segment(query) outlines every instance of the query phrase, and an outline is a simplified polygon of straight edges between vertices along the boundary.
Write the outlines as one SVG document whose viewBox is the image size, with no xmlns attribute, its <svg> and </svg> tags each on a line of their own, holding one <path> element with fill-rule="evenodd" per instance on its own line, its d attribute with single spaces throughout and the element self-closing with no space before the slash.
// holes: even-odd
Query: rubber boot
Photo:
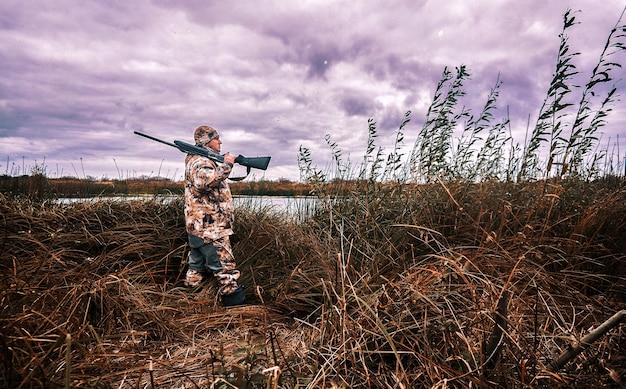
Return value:
<svg viewBox="0 0 626 389">
<path fill-rule="evenodd" d="M 237 289 L 233 293 L 226 295 L 222 295 L 222 301 L 225 306 L 233 306 L 245 304 L 246 296 L 245 292 L 245 288 L 243 285 L 239 285 Z"/>
</svg>

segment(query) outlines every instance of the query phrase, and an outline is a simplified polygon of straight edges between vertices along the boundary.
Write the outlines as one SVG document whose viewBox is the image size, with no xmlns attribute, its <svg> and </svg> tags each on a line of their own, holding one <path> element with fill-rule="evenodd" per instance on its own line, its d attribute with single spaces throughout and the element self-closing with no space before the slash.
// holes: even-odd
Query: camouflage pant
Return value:
<svg viewBox="0 0 626 389">
<path fill-rule="evenodd" d="M 190 251 L 188 257 L 189 263 L 188 265 L 189 269 L 204 272 L 209 271 L 214 275 L 218 282 L 219 287 L 218 291 L 220 295 L 227 295 L 233 293 L 238 286 L 237 280 L 240 278 L 240 272 L 236 269 L 236 265 L 231 246 L 229 236 L 205 244 L 203 239 L 193 235 L 188 235 L 190 246 Z"/>
</svg>

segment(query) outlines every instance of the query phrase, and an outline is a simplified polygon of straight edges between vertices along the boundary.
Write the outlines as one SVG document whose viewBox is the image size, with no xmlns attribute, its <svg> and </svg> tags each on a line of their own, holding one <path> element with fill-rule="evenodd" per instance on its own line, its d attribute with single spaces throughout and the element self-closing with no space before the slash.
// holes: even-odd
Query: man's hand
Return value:
<svg viewBox="0 0 626 389">
<path fill-rule="evenodd" d="M 232 155 L 227 152 L 223 156 L 224 162 L 228 162 L 232 165 L 234 165 L 236 157 L 237 156 Z"/>
</svg>

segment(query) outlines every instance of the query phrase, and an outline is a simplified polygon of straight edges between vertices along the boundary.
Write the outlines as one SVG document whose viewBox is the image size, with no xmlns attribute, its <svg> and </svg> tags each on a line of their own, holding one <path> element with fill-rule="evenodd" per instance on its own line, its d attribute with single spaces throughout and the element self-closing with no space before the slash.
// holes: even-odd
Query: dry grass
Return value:
<svg viewBox="0 0 626 389">
<path fill-rule="evenodd" d="M 406 185 L 373 185 L 323 209 L 301 224 L 269 209 L 239 209 L 233 243 L 252 304 L 227 310 L 216 303 L 214 283 L 193 294 L 178 287 L 185 268 L 186 243 L 180 202 L 101 202 L 64 205 L 1 198 L 0 383 L 10 387 L 188 388 L 401 387 L 619 387 L 625 382 L 626 328 L 619 324 L 564 367 L 554 373 L 547 367 L 561 352 L 626 306 L 626 190 L 621 180 L 586 183 L 577 181 L 518 185 L 499 183 L 472 184 L 449 182 L 413 187 Z"/>
<path fill-rule="evenodd" d="M 158 200 L 143 202 L 89 202 L 63 206 L 22 200 L 14 201 L 2 197 L 2 322 L 0 383 L 13 387 L 75 386 L 80 387 L 134 387 L 147 380 L 159 386 L 194 387 L 215 378 L 237 375 L 241 371 L 247 373 L 237 379 L 241 382 L 255 379 L 250 372 L 260 366 L 271 367 L 278 363 L 280 347 L 289 347 L 298 331 L 285 331 L 285 314 L 268 306 L 254 305 L 226 310 L 216 304 L 214 285 L 210 284 L 199 293 L 191 294 L 179 286 L 183 274 L 186 243 L 180 202 L 168 204 Z M 276 240 L 277 217 L 263 210 L 258 216 L 251 213 L 240 215 L 244 225 L 248 219 L 251 228 L 242 227 L 239 239 L 254 240 L 254 250 L 260 253 L 267 252 L 265 240 Z M 254 295 L 276 283 L 276 268 L 288 269 L 272 260 L 257 265 L 254 273 L 245 272 L 252 302 L 256 299 Z M 262 366 L 259 352 L 254 351 L 254 361 L 247 363 L 238 343 L 251 341 L 249 349 L 258 348 L 259 334 L 263 335 L 262 346 L 267 334 L 272 334 L 274 364 L 264 350 Z M 243 270 L 252 265 L 244 260 L 239 263 Z M 260 277 L 265 281 L 260 285 L 251 280 Z"/>
</svg>

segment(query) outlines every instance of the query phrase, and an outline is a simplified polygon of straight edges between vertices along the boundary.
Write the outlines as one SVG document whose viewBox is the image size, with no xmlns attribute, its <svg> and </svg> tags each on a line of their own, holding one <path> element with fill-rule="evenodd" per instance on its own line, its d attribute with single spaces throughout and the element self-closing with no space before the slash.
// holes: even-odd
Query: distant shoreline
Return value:
<svg viewBox="0 0 626 389">
<path fill-rule="evenodd" d="M 0 176 L 0 192 L 13 195 L 24 195 L 30 197 L 56 198 L 63 197 L 80 198 L 102 196 L 148 195 L 182 195 L 184 183 L 180 181 L 174 181 L 164 178 L 109 180 L 99 180 L 81 179 L 68 177 L 64 178 L 50 178 L 40 174 L 27 176 L 10 176 L 4 175 Z M 266 196 L 307 196 L 311 194 L 312 185 L 284 180 L 278 181 L 252 181 L 230 182 L 231 191 L 235 195 Z"/>
</svg>

